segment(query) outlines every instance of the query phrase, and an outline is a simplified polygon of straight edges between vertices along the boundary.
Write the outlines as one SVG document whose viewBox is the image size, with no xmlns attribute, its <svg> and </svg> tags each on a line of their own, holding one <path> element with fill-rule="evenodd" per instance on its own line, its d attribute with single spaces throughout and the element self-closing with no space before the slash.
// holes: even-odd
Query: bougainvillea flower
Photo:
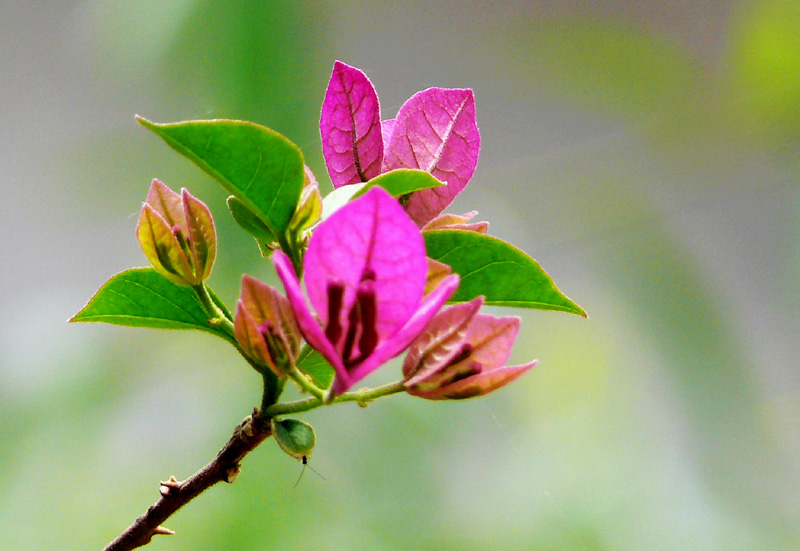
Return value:
<svg viewBox="0 0 800 551">
<path fill-rule="evenodd" d="M 316 228 L 304 257 L 304 273 L 308 300 L 316 313 L 316 318 L 307 303 L 289 258 L 278 250 L 274 256 L 275 265 L 303 336 L 335 369 L 336 375 L 329 397 L 341 394 L 358 381 L 407 348 L 457 288 L 459 280 L 458 275 L 450 275 L 430 294 L 424 295 L 428 266 L 424 242 L 419 230 L 397 201 L 380 187 L 375 187 L 360 198 L 339 209 Z"/>
<path fill-rule="evenodd" d="M 234 324 L 236 338 L 243 352 L 260 366 L 266 366 L 279 376 L 284 376 L 291 365 L 295 363 L 299 353 L 300 335 L 289 301 L 274 288 L 245 274 L 242 281 L 242 291 L 237 307 Z"/>
<path fill-rule="evenodd" d="M 151 185 L 146 202 L 143 206 L 137 227 L 137 237 L 144 253 L 155 269 L 165 277 L 179 285 L 198 285 L 209 277 L 216 255 L 216 234 L 213 219 L 207 206 L 184 189 L 178 194 L 155 178 Z"/>
<path fill-rule="evenodd" d="M 321 112 L 320 127 L 323 155 L 334 187 L 364 182 L 380 174 L 383 157 L 383 145 L 378 97 L 372 84 L 364 72 L 336 60 L 323 103 Z"/>
<path fill-rule="evenodd" d="M 503 366 L 508 358 L 519 328 L 520 320 L 516 317 L 497 317 L 477 313 L 484 299 L 479 297 L 469 302 L 456 305 L 438 313 L 410 347 L 403 365 L 406 389 L 409 394 L 432 400 L 453 399 L 462 399 L 486 394 L 511 382 L 535 365 L 536 361 L 518 366 Z"/>
<path fill-rule="evenodd" d="M 477 222 L 469 222 L 478 214 L 477 211 L 471 211 L 462 215 L 443 213 L 431 220 L 422 227 L 422 231 L 452 229 L 477 232 L 477 233 L 486 234 L 489 227 L 489 222 L 485 221 Z"/>
<path fill-rule="evenodd" d="M 480 148 L 480 136 L 477 125 L 473 90 L 432 88 L 417 93 L 402 105 L 396 118 L 381 121 L 378 97 L 372 84 L 362 71 L 336 61 L 321 109 L 320 130 L 324 156 L 334 187 L 364 182 L 382 173 L 399 168 L 409 168 L 427 171 L 448 185 L 412 192 L 404 203 L 406 210 L 420 227 L 442 212 L 464 188 L 475 171 Z"/>
</svg>

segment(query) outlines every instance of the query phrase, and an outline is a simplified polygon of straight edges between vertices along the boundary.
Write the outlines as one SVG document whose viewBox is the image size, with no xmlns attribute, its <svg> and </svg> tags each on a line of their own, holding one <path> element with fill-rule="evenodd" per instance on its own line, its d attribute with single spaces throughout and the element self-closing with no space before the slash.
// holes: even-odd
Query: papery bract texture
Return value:
<svg viewBox="0 0 800 551">
<path fill-rule="evenodd" d="M 384 149 L 384 155 L 388 148 L 389 144 L 394 127 L 395 119 L 389 119 L 381 121 L 382 138 Z"/>
<path fill-rule="evenodd" d="M 468 183 L 476 168 L 480 147 L 480 136 L 477 124 L 473 90 L 430 88 L 414 95 L 402 106 L 390 127 L 391 137 L 384 153 L 383 169 L 416 168 L 427 171 L 448 185 L 438 188 L 419 191 L 410 196 L 405 206 L 408 213 L 420 227 L 444 210 Z"/>
<path fill-rule="evenodd" d="M 277 376 L 284 376 L 289 367 L 293 365 L 299 354 L 300 334 L 289 301 L 274 288 L 245 274 L 242 281 L 242 293 L 238 302 L 234 325 L 236 338 L 243 351 L 258 364 L 268 366 Z"/>
<path fill-rule="evenodd" d="M 479 297 L 472 301 L 454 306 L 438 313 L 411 346 L 403 364 L 403 372 L 406 379 L 405 386 L 409 394 L 432 400 L 467 398 L 486 394 L 511 382 L 535 365 L 536 361 L 518 366 L 503 366 L 509 356 L 519 328 L 519 317 L 499 317 L 477 314 L 483 300 Z"/>
<path fill-rule="evenodd" d="M 336 378 L 331 389 L 332 395 L 340 394 L 378 367 L 404 350 L 458 287 L 458 276 L 450 275 L 429 295 L 424 296 L 428 264 L 420 231 L 396 200 L 380 187 L 375 187 L 360 198 L 342 207 L 316 228 L 303 261 L 307 293 L 317 317 L 313 315 L 302 293 L 299 282 L 286 255 L 276 251 L 274 259 L 278 274 L 284 285 L 301 331 L 309 344 L 323 355 L 336 371 Z"/>
<path fill-rule="evenodd" d="M 333 184 L 335 188 L 345 185 L 364 182 L 380 174 L 384 147 L 382 136 L 378 97 L 370 81 L 362 71 L 338 61 L 334 66 L 321 110 L 320 127 L 323 155 Z"/>
</svg>

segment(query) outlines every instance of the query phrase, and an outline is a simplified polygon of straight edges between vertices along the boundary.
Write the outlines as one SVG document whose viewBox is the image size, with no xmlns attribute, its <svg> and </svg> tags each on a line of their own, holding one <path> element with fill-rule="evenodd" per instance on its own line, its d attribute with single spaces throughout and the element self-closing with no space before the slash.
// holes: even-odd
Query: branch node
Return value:
<svg viewBox="0 0 800 551">
<path fill-rule="evenodd" d="M 249 415 L 244 419 L 240 425 L 240 429 L 242 433 L 248 437 L 252 438 L 254 433 L 253 428 L 253 416 Z"/>
</svg>

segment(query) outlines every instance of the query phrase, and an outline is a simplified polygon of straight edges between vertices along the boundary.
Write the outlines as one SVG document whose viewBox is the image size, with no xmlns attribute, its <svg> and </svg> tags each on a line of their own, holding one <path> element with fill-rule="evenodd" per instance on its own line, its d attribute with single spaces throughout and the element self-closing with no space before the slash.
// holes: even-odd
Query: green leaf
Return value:
<svg viewBox="0 0 800 551">
<path fill-rule="evenodd" d="M 400 197 L 409 193 L 419 190 L 443 186 L 444 184 L 429 173 L 425 171 L 414 169 L 396 169 L 380 175 L 370 180 L 359 190 L 355 194 L 353 198 L 359 197 L 375 186 L 380 186 L 387 190 L 394 197 Z"/>
<path fill-rule="evenodd" d="M 234 195 L 256 216 L 261 220 L 278 240 L 282 247 L 286 246 L 285 232 L 296 209 L 303 186 L 304 176 L 304 162 L 302 154 L 296 146 L 283 136 L 267 128 L 249 122 L 225 120 L 190 121 L 177 123 L 159 124 L 137 117 L 138 122 L 158 135 L 171 147 L 189 159 L 211 176 L 218 180 L 226 190 Z"/>
<path fill-rule="evenodd" d="M 442 186 L 444 183 L 438 180 L 429 173 L 424 171 L 413 169 L 396 169 L 373 178 L 366 183 L 346 185 L 335 189 L 324 198 L 322 219 L 325 219 L 353 199 L 360 197 L 373 187 L 380 186 L 387 190 L 392 196 L 397 198 L 415 191 Z"/>
<path fill-rule="evenodd" d="M 311 376 L 315 385 L 324 390 L 330 387 L 335 374 L 333 367 L 324 358 L 321 354 L 309 346 L 306 346 L 301 352 L 297 362 L 297 367 L 303 372 Z"/>
<path fill-rule="evenodd" d="M 270 256 L 272 251 L 266 245 L 276 242 L 276 239 L 267 226 L 255 214 L 250 211 L 244 203 L 235 196 L 232 195 L 227 198 L 227 205 L 232 216 L 237 224 L 249 234 L 254 237 L 260 249 L 262 254 L 265 258 Z"/>
<path fill-rule="evenodd" d="M 315 433 L 313 427 L 308 423 L 304 421 L 295 419 L 283 419 L 279 420 L 274 418 L 271 421 L 274 438 L 284 452 L 298 459 L 309 456 L 315 444 Z"/>
<path fill-rule="evenodd" d="M 208 322 L 209 317 L 195 293 L 190 287 L 177 285 L 156 272 L 153 268 L 134 268 L 115 275 L 104 284 L 90 300 L 69 322 L 101 322 L 125 326 L 170 329 L 198 329 L 212 333 L 234 343 L 233 338 L 216 326 Z M 220 299 L 209 289 L 212 299 L 230 319 L 230 314 Z"/>
<path fill-rule="evenodd" d="M 448 264 L 461 278 L 460 286 L 450 302 L 465 302 L 483 294 L 487 304 L 492 305 L 563 311 L 587 317 L 584 310 L 558 290 L 550 277 L 537 262 L 515 247 L 494 237 L 473 232 L 457 230 L 441 230 L 423 232 L 429 258 Z"/>
</svg>

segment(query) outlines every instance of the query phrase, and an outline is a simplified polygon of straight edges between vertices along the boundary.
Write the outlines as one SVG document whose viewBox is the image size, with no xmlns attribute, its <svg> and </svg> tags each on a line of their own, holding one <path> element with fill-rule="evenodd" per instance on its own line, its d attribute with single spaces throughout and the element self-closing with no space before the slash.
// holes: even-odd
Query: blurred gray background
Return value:
<svg viewBox="0 0 800 551">
<path fill-rule="evenodd" d="M 153 176 L 174 188 L 187 187 L 212 207 L 220 232 L 220 254 L 210 284 L 232 306 L 244 271 L 270 281 L 273 270 L 226 214 L 224 190 L 134 122 L 134 113 L 158 121 L 224 117 L 254 120 L 286 135 L 301 147 L 323 186 L 329 186 L 317 133 L 319 110 L 334 59 L 359 67 L 370 76 L 380 96 L 384 118 L 390 118 L 408 96 L 429 86 L 474 88 L 483 146 L 477 172 L 451 211 L 479 210 L 491 233 L 528 251 L 591 316 L 587 320 L 561 313 L 526 311 L 512 362 L 540 359 L 537 369 L 491 396 L 459 403 L 431 403 L 401 395 L 380 401 L 363 410 L 346 404 L 305 414 L 319 434 L 312 464 L 326 479 L 309 473 L 293 488 L 302 466 L 268 441 L 247 458 L 236 484 L 214 487 L 166 523 L 178 536 L 156 538 L 149 549 L 702 550 L 795 550 L 800 539 L 800 118 L 800 4 L 792 0 L 697 2 L 290 2 L 120 1 L 0 1 L 0 259 L 0 549 L 100 549 L 158 498 L 158 480 L 186 477 L 208 462 L 259 398 L 259 378 L 222 340 L 200 334 L 65 323 L 113 273 L 146 263 L 134 236 L 137 215 Z M 364 381 L 369 385 L 397 378 L 396 364 Z"/>
</svg>

